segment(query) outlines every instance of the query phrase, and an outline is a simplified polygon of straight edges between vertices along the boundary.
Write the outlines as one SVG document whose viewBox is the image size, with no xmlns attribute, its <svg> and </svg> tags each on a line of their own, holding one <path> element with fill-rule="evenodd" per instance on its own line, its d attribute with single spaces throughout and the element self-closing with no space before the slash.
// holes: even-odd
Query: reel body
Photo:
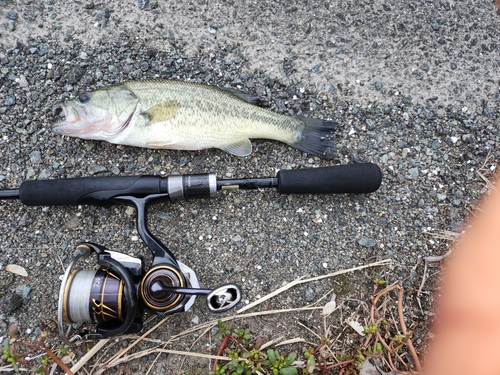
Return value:
<svg viewBox="0 0 500 375">
<path fill-rule="evenodd" d="M 177 294 L 167 288 L 181 286 L 188 288 L 200 288 L 199 282 L 193 270 L 178 261 L 180 269 L 173 270 L 171 266 L 157 266 L 144 273 L 142 259 L 129 256 L 115 251 L 111 251 L 92 243 L 82 243 L 77 246 L 74 257 L 66 271 L 61 284 L 58 313 L 59 329 L 62 337 L 69 342 L 63 327 L 63 322 L 70 323 L 88 322 L 96 324 L 96 333 L 86 336 L 93 338 L 104 338 L 126 333 L 136 333 L 142 329 L 142 315 L 145 307 L 155 311 L 160 314 L 170 314 L 187 311 L 195 302 L 195 295 Z M 77 267 L 77 261 L 87 259 L 92 254 L 96 254 L 98 269 L 81 269 Z M 160 290 L 157 284 L 161 283 L 164 288 Z"/>
<path fill-rule="evenodd" d="M 162 315 L 187 311 L 194 304 L 196 295 L 206 295 L 207 306 L 210 312 L 223 312 L 236 306 L 241 301 L 241 290 L 237 284 L 226 284 L 213 289 L 202 289 L 194 271 L 184 264 L 176 260 L 175 256 L 147 229 L 147 206 L 150 201 L 165 198 L 165 193 L 138 198 L 131 196 L 121 196 L 116 198 L 119 202 L 132 204 L 136 207 L 138 233 L 153 254 L 153 262 L 147 271 L 142 259 L 106 249 L 105 247 L 89 242 L 80 243 L 74 252 L 74 256 L 64 274 L 60 290 L 58 312 L 58 324 L 61 337 L 66 344 L 70 344 L 68 337 L 71 326 L 65 329 L 64 324 L 87 322 L 96 324 L 95 333 L 84 334 L 84 338 L 99 339 L 129 333 L 139 332 L 142 328 L 142 316 L 146 308 Z M 96 257 L 97 267 L 91 269 L 79 268 L 76 263 L 87 258 L 93 253 Z"/>
</svg>

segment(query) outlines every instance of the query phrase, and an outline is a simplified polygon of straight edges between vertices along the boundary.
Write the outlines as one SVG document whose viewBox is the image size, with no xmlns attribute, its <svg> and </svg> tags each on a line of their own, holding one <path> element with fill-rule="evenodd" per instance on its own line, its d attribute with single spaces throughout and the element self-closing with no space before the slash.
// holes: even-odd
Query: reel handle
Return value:
<svg viewBox="0 0 500 375">
<path fill-rule="evenodd" d="M 206 296 L 207 307 L 210 312 L 217 313 L 224 312 L 236 306 L 241 300 L 242 294 L 240 286 L 237 284 L 232 283 L 220 285 L 213 289 L 189 288 L 184 288 L 168 286 L 157 283 L 158 284 L 148 286 L 152 293 L 157 295 L 159 299 L 165 295 L 173 293 L 177 294 Z"/>
</svg>

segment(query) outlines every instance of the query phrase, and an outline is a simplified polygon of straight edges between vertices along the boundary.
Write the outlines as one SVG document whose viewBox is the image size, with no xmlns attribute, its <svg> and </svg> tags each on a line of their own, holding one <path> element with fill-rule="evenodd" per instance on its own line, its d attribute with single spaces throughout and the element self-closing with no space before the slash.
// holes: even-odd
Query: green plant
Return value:
<svg viewBox="0 0 500 375">
<path fill-rule="evenodd" d="M 378 325 L 376 324 L 371 324 L 373 325 L 364 326 L 364 333 L 367 334 L 376 333 L 378 330 Z"/>
<path fill-rule="evenodd" d="M 242 345 L 248 345 L 250 338 L 251 338 L 250 331 L 247 327 L 246 329 L 235 329 L 233 333 L 233 336 L 241 341 Z"/>
<path fill-rule="evenodd" d="M 297 356 L 295 352 L 290 353 L 287 357 L 285 357 L 279 354 L 278 350 L 269 349 L 267 352 L 267 360 L 263 361 L 262 364 L 264 366 L 268 366 L 271 371 L 273 375 L 295 375 L 298 373 L 297 368 L 290 366 L 295 360 Z"/>
<path fill-rule="evenodd" d="M 219 332 L 218 337 L 222 340 L 217 355 L 227 357 L 228 362 L 222 363 L 217 359 L 209 375 L 247 375 L 259 373 L 265 375 L 320 375 L 335 374 L 352 375 L 359 374 L 364 365 L 367 358 L 380 358 L 383 367 L 382 371 L 405 372 L 420 371 L 421 367 L 418 356 L 411 342 L 412 332 L 407 329 L 404 322 L 403 309 L 403 288 L 396 284 L 387 286 L 385 281 L 376 276 L 373 280 L 373 287 L 369 320 L 363 330 L 365 335 L 360 343 L 355 343 L 348 353 L 334 354 L 331 347 L 333 340 L 328 339 L 327 334 L 320 337 L 320 342 L 316 347 L 306 349 L 301 360 L 303 366 L 294 366 L 297 355 L 294 351 L 287 355 L 283 355 L 275 348 L 262 349 L 264 341 L 262 337 L 253 338 L 249 328 L 230 329 L 219 321 Z M 386 319 L 387 309 L 380 309 L 380 298 L 390 298 L 389 293 L 398 292 L 398 299 L 397 312 L 400 320 Z M 346 287 L 350 283 L 345 279 L 335 280 L 339 286 Z M 411 353 L 413 361 L 409 361 L 406 357 L 401 355 L 402 351 Z"/>
<path fill-rule="evenodd" d="M 393 336 L 392 340 L 399 345 L 403 345 L 404 344 L 403 337 L 397 334 Z"/>
<path fill-rule="evenodd" d="M 7 363 L 11 365 L 14 372 L 26 371 L 27 370 L 20 367 L 26 365 L 32 360 L 27 358 L 32 357 L 32 354 L 40 352 L 45 353 L 39 361 L 39 366 L 35 366 L 31 368 L 31 372 L 38 374 L 46 374 L 48 369 L 55 363 L 66 373 L 70 373 L 70 369 L 64 364 L 61 358 L 68 355 L 68 351 L 64 345 L 61 345 L 56 353 L 45 345 L 45 341 L 48 336 L 47 332 L 42 332 L 36 344 L 34 344 L 16 339 L 17 331 L 17 324 L 13 323 L 9 329 L 10 337 L 3 340 L 3 358 Z M 28 348 L 28 350 L 21 352 L 22 348 Z M 41 356 L 34 356 L 34 358 L 38 358 Z"/>
<path fill-rule="evenodd" d="M 203 373 L 203 369 L 201 368 L 196 369 L 193 373 L 191 373 L 187 371 L 184 372 L 184 375 L 201 375 Z"/>
<path fill-rule="evenodd" d="M 313 374 L 313 373 L 317 367 L 316 360 L 314 353 L 314 349 L 309 349 L 304 352 L 304 357 L 306 361 L 305 368 L 304 367 L 305 374 Z"/>
<path fill-rule="evenodd" d="M 269 349 L 264 354 L 260 349 L 263 343 L 262 337 L 258 337 L 252 342 L 252 336 L 249 328 L 241 329 L 235 329 L 231 332 L 228 327 L 219 321 L 218 324 L 219 332 L 218 336 L 222 341 L 217 354 L 221 355 L 225 354 L 230 361 L 224 364 L 219 363 L 216 359 L 212 370 L 208 375 L 250 375 L 259 372 L 267 374 L 280 375 L 298 375 L 297 368 L 290 366 L 298 356 L 293 352 L 286 356 L 281 356 L 277 350 Z"/>
<path fill-rule="evenodd" d="M 14 371 L 17 373 L 19 372 L 17 357 L 15 353 L 15 347 L 11 346 L 8 338 L 5 338 L 3 342 L 3 357 L 6 361 L 12 365 Z"/>
<path fill-rule="evenodd" d="M 356 369 L 360 370 L 362 367 L 364 360 L 365 360 L 365 356 L 359 351 L 355 359 L 354 365 Z"/>
<path fill-rule="evenodd" d="M 218 323 L 218 327 L 219 331 L 218 336 L 219 339 L 223 339 L 224 336 L 230 334 L 230 331 L 228 327 L 224 325 L 224 323 L 223 322 L 219 320 Z"/>
</svg>

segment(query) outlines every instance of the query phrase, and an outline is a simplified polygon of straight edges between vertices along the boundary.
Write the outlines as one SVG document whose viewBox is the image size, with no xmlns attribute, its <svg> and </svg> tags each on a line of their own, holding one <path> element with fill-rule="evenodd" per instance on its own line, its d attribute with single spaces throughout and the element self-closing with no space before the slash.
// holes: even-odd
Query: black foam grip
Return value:
<svg viewBox="0 0 500 375">
<path fill-rule="evenodd" d="M 382 174 L 380 169 L 376 164 L 370 163 L 359 163 L 361 164 L 342 165 L 309 169 L 287 170 L 280 170 L 277 175 L 278 181 L 278 192 L 282 194 L 310 194 L 333 193 L 370 193 L 375 191 L 380 187 L 382 179 Z"/>
<path fill-rule="evenodd" d="M 149 194 L 160 193 L 160 178 L 155 176 L 112 176 L 108 177 L 92 177 L 50 180 L 35 180 L 23 182 L 19 190 L 19 195 L 22 203 L 29 206 L 42 205 L 64 205 L 91 204 L 104 205 L 108 204 L 110 199 L 119 195 L 126 195 L 143 196 Z"/>
</svg>

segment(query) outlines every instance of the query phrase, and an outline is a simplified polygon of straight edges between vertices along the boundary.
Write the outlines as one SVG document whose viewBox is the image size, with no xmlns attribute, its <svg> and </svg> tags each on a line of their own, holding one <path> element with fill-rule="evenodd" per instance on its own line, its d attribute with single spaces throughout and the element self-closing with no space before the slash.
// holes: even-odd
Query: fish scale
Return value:
<svg viewBox="0 0 500 375">
<path fill-rule="evenodd" d="M 133 92 L 142 94 L 146 97 L 160 96 L 167 101 L 171 100 L 180 101 L 182 109 L 190 113 L 174 122 L 183 128 L 187 118 L 205 120 L 201 122 L 197 122 L 200 126 L 207 127 L 219 124 L 220 131 L 232 127 L 224 121 L 238 123 L 251 122 L 254 127 L 250 127 L 248 131 L 255 131 L 256 135 L 267 139 L 276 136 L 271 124 L 291 130 L 289 125 L 298 123 L 291 117 L 279 117 L 273 112 L 247 103 L 227 92 L 210 86 L 202 86 L 198 84 L 179 81 L 167 81 L 170 87 L 168 94 L 152 87 L 150 95 L 143 91 L 149 91 L 141 88 L 141 82 L 134 82 L 125 85 Z M 155 102 L 144 101 L 144 107 L 153 106 Z M 145 81 L 154 85 L 158 80 Z M 236 126 L 234 132 L 239 130 Z"/>
<path fill-rule="evenodd" d="M 199 150 L 209 148 L 218 148 L 238 156 L 245 156 L 250 154 L 252 150 L 250 139 L 270 139 L 280 141 L 310 154 L 329 159 L 335 156 L 335 146 L 332 139 L 332 133 L 338 127 L 335 123 L 319 119 L 284 115 L 255 105 L 256 98 L 244 92 L 184 81 L 153 79 L 151 80 L 131 81 L 113 85 L 83 94 L 61 105 L 67 119 L 54 125 L 53 130 L 59 134 L 89 139 L 105 140 L 112 143 L 151 148 L 187 150 Z"/>
</svg>

